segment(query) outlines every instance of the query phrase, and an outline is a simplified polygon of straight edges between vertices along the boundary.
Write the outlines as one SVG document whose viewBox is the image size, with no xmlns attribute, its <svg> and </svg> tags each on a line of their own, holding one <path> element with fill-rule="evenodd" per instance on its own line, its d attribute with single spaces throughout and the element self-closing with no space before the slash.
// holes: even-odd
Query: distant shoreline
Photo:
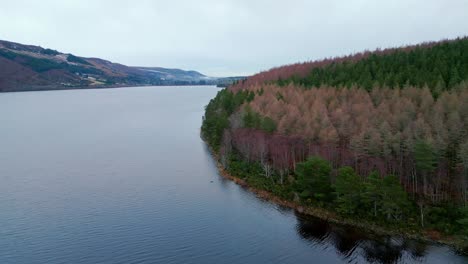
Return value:
<svg viewBox="0 0 468 264">
<path fill-rule="evenodd" d="M 14 93 L 19 92 L 48 91 L 52 91 L 75 90 L 82 90 L 101 89 L 122 88 L 145 87 L 156 87 L 175 86 L 173 87 L 182 86 L 211 86 L 216 87 L 216 85 L 200 84 L 173 84 L 169 85 L 169 84 L 165 85 L 143 84 L 135 84 L 133 85 L 127 84 L 126 85 L 122 85 L 100 86 L 87 86 L 65 87 L 45 87 L 45 86 L 34 88 L 22 90 L 18 90 L 4 91 L 0 90 L 0 93 Z"/>
</svg>

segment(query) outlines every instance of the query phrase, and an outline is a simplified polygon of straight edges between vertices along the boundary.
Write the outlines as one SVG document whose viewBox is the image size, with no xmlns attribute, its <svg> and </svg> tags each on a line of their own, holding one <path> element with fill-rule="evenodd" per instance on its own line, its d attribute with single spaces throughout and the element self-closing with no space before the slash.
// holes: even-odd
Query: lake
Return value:
<svg viewBox="0 0 468 264">
<path fill-rule="evenodd" d="M 217 87 L 199 86 L 195 87 L 146 87 L 13 93 L 0 94 L 0 263 L 262 263 L 361 263 L 366 262 L 389 263 L 467 263 L 468 259 L 458 255 L 447 247 L 398 238 L 381 236 L 299 215 L 293 211 L 262 200 L 243 188 L 219 176 L 216 166 L 199 134 L 204 107 L 218 91 Z"/>
</svg>

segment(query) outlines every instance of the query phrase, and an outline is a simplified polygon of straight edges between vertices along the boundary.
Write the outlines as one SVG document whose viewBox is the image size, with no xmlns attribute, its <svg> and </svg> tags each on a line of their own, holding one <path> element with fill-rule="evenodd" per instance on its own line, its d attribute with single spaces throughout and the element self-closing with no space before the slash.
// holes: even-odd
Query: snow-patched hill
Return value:
<svg viewBox="0 0 468 264">
<path fill-rule="evenodd" d="M 208 77 L 196 71 L 188 71 L 177 69 L 169 69 L 158 67 L 131 67 L 97 58 L 86 58 L 60 52 L 50 49 L 0 40 L 0 92 L 81 88 L 125 86 L 148 85 L 185 85 L 218 84 L 221 80 L 224 84 L 225 79 Z"/>
</svg>

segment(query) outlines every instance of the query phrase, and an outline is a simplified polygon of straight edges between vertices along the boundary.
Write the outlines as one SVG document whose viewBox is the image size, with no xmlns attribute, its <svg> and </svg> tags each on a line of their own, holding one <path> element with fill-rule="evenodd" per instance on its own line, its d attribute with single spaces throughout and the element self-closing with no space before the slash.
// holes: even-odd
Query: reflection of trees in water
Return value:
<svg viewBox="0 0 468 264">
<path fill-rule="evenodd" d="M 426 245 L 420 242 L 385 236 L 380 236 L 366 233 L 356 228 L 346 226 L 331 224 L 326 221 L 316 218 L 296 215 L 298 220 L 297 231 L 303 238 L 317 243 L 323 245 L 333 245 L 335 248 L 343 257 L 351 262 L 359 255 L 369 262 L 376 263 L 394 263 L 405 260 L 415 261 L 423 259 L 426 249 Z"/>
<path fill-rule="evenodd" d="M 371 237 L 367 239 L 365 244 L 361 245 L 365 253 L 365 258 L 370 262 L 392 263 L 396 262 L 404 257 L 409 258 L 414 261 L 418 260 L 422 260 L 426 252 L 427 246 L 425 243 L 409 240 L 401 238 L 394 238 L 387 236 L 380 236 L 376 237 Z"/>
</svg>

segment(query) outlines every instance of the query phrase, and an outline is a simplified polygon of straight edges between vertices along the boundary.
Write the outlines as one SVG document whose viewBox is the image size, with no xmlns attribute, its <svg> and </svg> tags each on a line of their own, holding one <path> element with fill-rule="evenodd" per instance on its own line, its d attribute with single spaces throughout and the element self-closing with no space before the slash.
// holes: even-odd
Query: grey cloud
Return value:
<svg viewBox="0 0 468 264">
<path fill-rule="evenodd" d="M 467 0 L 411 0 L 377 1 L 373 0 L 339 1 L 311 1 L 291 0 L 287 1 L 241 0 L 209 0 L 187 1 L 182 0 L 162 1 L 136 0 L 130 1 L 122 0 L 82 1 L 49 0 L 33 1 L 18 0 L 0 4 L 0 39 L 39 45 L 83 56 L 98 57 L 129 65 L 175 67 L 198 70 L 211 76 L 250 74 L 276 66 L 294 62 L 348 54 L 366 49 L 382 48 L 468 35 L 468 20 L 466 20 Z"/>
</svg>

